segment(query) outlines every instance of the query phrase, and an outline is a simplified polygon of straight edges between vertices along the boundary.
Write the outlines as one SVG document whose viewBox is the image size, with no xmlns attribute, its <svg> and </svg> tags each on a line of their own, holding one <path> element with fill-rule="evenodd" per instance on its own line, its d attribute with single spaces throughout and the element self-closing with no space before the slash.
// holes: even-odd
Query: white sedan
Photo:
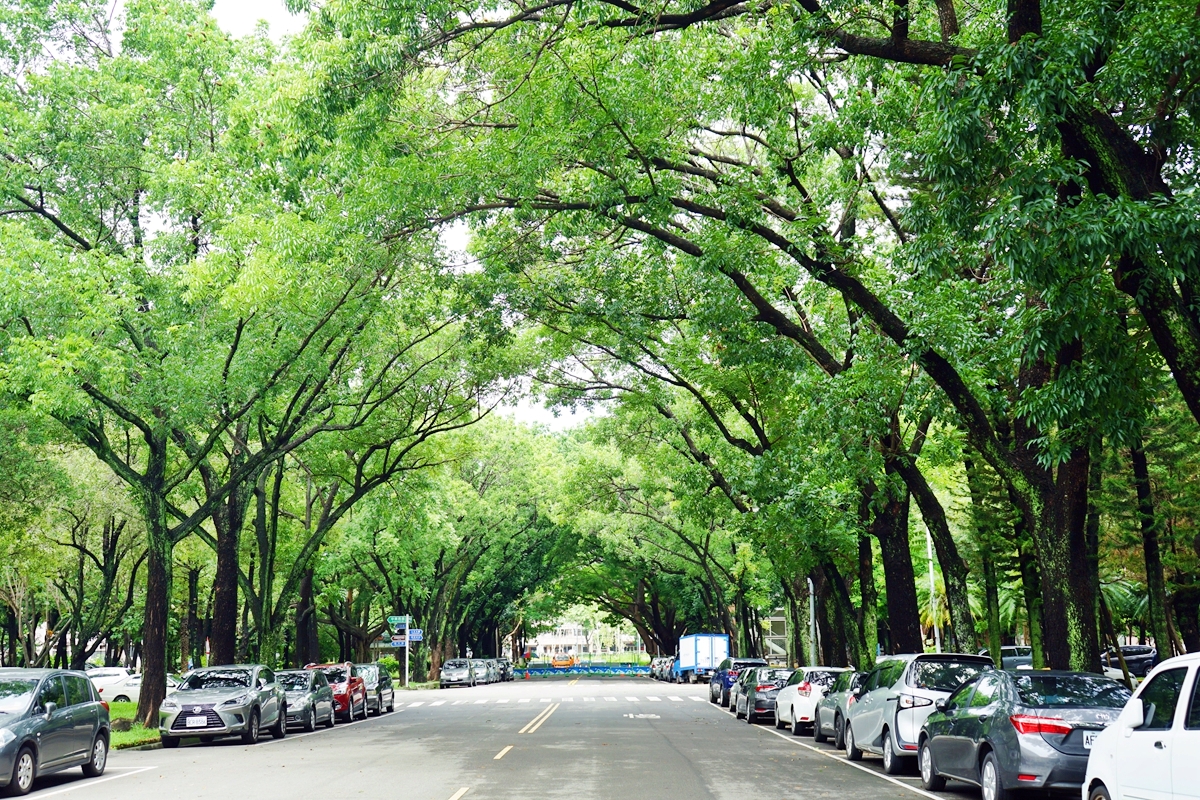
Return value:
<svg viewBox="0 0 1200 800">
<path fill-rule="evenodd" d="M 775 710 L 775 726 L 780 729 L 790 727 L 793 735 L 799 735 L 806 730 L 811 729 L 814 719 L 817 704 L 835 682 L 839 673 L 845 672 L 852 668 L 830 667 L 803 667 L 796 670 L 777 696 Z"/>
<path fill-rule="evenodd" d="M 109 702 L 139 702 L 142 679 L 142 674 L 133 674 L 126 677 L 113 680 L 102 685 L 97 684 L 96 687 L 102 700 Z M 178 686 L 178 682 L 168 676 L 167 681 L 167 691 L 169 692 Z"/>
</svg>

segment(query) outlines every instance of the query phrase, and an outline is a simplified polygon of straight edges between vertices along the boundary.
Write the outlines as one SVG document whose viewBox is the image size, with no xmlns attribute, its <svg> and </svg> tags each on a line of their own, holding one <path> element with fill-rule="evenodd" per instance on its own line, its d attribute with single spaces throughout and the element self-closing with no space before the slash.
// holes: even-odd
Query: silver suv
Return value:
<svg viewBox="0 0 1200 800">
<path fill-rule="evenodd" d="M 273 671 L 264 665 L 233 665 L 198 669 L 185 676 L 176 690 L 167 695 L 160 709 L 160 739 L 165 748 L 177 747 L 183 737 L 197 737 L 207 743 L 218 737 L 240 735 L 245 744 L 256 744 L 262 728 L 267 728 L 275 739 L 285 738 L 287 727 L 287 702 L 285 690 L 277 681 Z"/>
<path fill-rule="evenodd" d="M 991 657 L 954 654 L 909 654 L 882 658 L 854 692 L 857 701 L 848 705 L 845 735 L 846 756 L 853 761 L 861 760 L 864 750 L 883 755 L 885 773 L 896 774 L 904 769 L 906 760 L 917 755 L 920 729 L 935 708 L 936 700 L 947 697 L 964 682 L 993 667 Z"/>
</svg>

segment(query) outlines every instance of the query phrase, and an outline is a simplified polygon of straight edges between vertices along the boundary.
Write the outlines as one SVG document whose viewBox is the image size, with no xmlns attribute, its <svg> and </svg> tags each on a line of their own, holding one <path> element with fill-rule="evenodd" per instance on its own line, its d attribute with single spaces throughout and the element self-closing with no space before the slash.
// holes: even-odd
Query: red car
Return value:
<svg viewBox="0 0 1200 800">
<path fill-rule="evenodd" d="M 339 664 L 306 665 L 305 669 L 313 669 L 321 671 L 325 676 L 333 692 L 335 714 L 347 721 L 352 721 L 360 716 L 365 719 L 368 715 L 366 686 L 363 678 L 358 675 L 353 664 L 348 662 Z"/>
</svg>

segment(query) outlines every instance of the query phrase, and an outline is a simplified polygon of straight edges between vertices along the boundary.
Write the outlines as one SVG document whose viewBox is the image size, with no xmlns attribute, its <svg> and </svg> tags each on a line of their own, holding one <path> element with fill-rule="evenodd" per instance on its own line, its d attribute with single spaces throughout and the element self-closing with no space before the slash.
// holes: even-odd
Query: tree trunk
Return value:
<svg viewBox="0 0 1200 800">
<path fill-rule="evenodd" d="M 1139 439 L 1131 448 L 1130 455 L 1137 499 L 1138 514 L 1142 536 L 1148 598 L 1148 613 L 1151 635 L 1161 657 L 1168 657 L 1172 650 L 1172 644 L 1168 632 L 1167 614 L 1169 613 L 1165 587 L 1165 577 L 1159 542 L 1159 526 L 1156 516 L 1146 454 Z"/>
<path fill-rule="evenodd" d="M 211 662 L 215 664 L 230 664 L 237 663 L 238 598 L 240 535 L 244 523 L 247 498 L 247 488 L 239 487 L 233 491 L 212 517 L 216 534 L 216 551 L 217 561 L 214 579 L 214 597 L 212 609 Z"/>
<path fill-rule="evenodd" d="M 857 615 L 860 647 L 859 656 L 855 661 L 854 666 L 859 669 L 869 669 L 874 665 L 878 642 L 878 593 L 875 581 L 872 541 L 870 536 L 860 535 L 858 541 L 858 570 L 860 605 Z"/>
<path fill-rule="evenodd" d="M 158 709 L 165 697 L 166 679 L 168 671 L 167 656 L 168 620 L 171 589 L 173 546 L 167 524 L 167 510 L 164 498 L 147 492 L 144 500 L 148 542 L 146 594 L 144 600 L 143 626 L 141 632 L 143 680 L 136 717 L 147 728 L 156 729 L 158 724 Z"/>
<path fill-rule="evenodd" d="M 872 532 L 879 541 L 884 572 L 887 601 L 890 653 L 921 653 L 924 649 L 908 531 L 909 495 L 906 489 L 901 492 L 902 498 L 887 496 L 876 512 Z M 888 467 L 888 472 L 893 472 L 895 467 Z"/>
<path fill-rule="evenodd" d="M 922 518 L 931 537 L 944 582 L 951 627 L 958 648 L 966 652 L 974 652 L 978 647 L 978 637 L 970 604 L 968 581 L 969 570 L 952 536 L 944 509 L 920 469 L 903 455 L 897 459 L 897 467 L 912 496 L 916 499 Z"/>
<path fill-rule="evenodd" d="M 320 659 L 315 602 L 314 601 L 314 571 L 311 567 L 304 572 L 300 583 L 299 598 L 296 614 L 296 666 L 301 667 L 310 663 L 318 663 Z"/>
<path fill-rule="evenodd" d="M 1047 666 L 1043 644 L 1043 605 L 1037 560 L 1034 547 L 1030 538 L 1022 532 L 1018 534 L 1019 540 L 1019 548 L 1018 555 L 1029 636 L 1034 669 L 1041 669 Z"/>
</svg>

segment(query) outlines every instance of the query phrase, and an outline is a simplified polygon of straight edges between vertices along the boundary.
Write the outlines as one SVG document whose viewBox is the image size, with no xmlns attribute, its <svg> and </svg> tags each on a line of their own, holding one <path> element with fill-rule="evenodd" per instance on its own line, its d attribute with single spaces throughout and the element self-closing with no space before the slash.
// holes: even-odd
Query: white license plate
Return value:
<svg viewBox="0 0 1200 800">
<path fill-rule="evenodd" d="M 186 726 L 189 728 L 203 728 L 208 726 L 208 720 L 207 716 L 190 716 L 186 718 Z"/>
<path fill-rule="evenodd" d="M 1091 749 L 1096 738 L 1099 734 L 1099 731 L 1085 731 L 1083 734 L 1083 745 L 1085 749 Z"/>
</svg>

